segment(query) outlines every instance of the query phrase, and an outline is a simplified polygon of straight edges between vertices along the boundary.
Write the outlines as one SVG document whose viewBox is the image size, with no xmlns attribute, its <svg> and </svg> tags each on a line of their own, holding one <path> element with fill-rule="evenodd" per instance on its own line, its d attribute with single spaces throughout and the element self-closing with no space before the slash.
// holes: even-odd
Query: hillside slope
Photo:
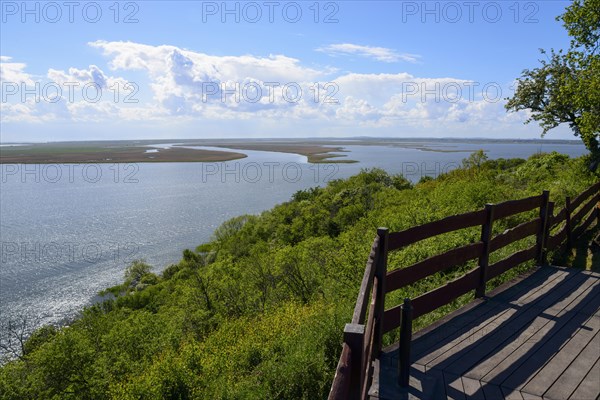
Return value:
<svg viewBox="0 0 600 400">
<path fill-rule="evenodd" d="M 34 333 L 22 348 L 23 356 L 0 367 L 0 399 L 187 399 L 198 398 L 225 399 L 313 399 L 326 398 L 340 352 L 342 328 L 349 319 L 372 240 L 379 225 L 395 231 L 457 213 L 479 209 L 486 203 L 531 196 L 547 188 L 559 208 L 567 195 L 576 195 L 597 179 L 587 170 L 584 158 L 572 159 L 556 153 L 537 155 L 527 160 L 488 160 L 479 152 L 464 161 L 464 168 L 412 185 L 401 176 L 391 176 L 381 170 L 365 171 L 349 179 L 332 181 L 326 187 L 297 192 L 291 200 L 257 216 L 239 216 L 219 226 L 210 242 L 184 252 L 182 260 L 157 275 L 141 260 L 128 267 L 123 285 L 106 290 L 116 298 L 87 308 L 68 328 L 45 327 Z M 478 240 L 478 229 L 467 229 L 414 245 L 390 256 L 390 270 L 466 242 Z M 470 263 L 397 293 L 389 302 L 419 293 L 472 267 Z M 468 295 L 451 306 L 416 321 L 417 329 L 468 300 Z M 498 222 L 494 230 L 501 231 L 530 217 L 526 214 Z M 496 284 L 512 276 L 504 275 L 495 280 Z"/>
</svg>

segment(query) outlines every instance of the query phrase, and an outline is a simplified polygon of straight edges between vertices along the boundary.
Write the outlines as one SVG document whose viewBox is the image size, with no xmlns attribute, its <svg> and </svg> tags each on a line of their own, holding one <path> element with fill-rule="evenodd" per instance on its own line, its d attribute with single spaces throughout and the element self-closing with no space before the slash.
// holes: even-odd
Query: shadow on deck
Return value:
<svg viewBox="0 0 600 400">
<path fill-rule="evenodd" d="M 503 286 L 459 310 L 415 335 L 412 341 L 410 379 L 410 386 L 402 389 L 398 384 L 398 344 L 382 350 L 380 357 L 374 361 L 373 381 L 369 393 L 370 399 L 534 399 L 575 400 L 597 399 L 600 392 L 600 273 L 555 267 L 542 267 L 512 286 Z"/>
</svg>

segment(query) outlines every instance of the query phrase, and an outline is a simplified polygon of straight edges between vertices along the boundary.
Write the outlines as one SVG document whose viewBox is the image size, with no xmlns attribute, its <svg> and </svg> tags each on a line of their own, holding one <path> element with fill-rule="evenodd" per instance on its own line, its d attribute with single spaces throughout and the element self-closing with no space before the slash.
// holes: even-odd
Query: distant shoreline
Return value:
<svg viewBox="0 0 600 400">
<path fill-rule="evenodd" d="M 0 147 L 0 164 L 16 163 L 27 164 L 78 163 L 132 163 L 181 162 L 221 162 L 242 159 L 248 157 L 242 151 L 265 151 L 305 155 L 310 163 L 353 163 L 357 161 L 345 158 L 345 146 L 351 145 L 370 146 L 389 146 L 435 152 L 466 152 L 471 150 L 456 148 L 436 148 L 431 144 L 486 144 L 495 143 L 518 144 L 549 144 L 582 145 L 581 141 L 573 140 L 509 139 L 492 139 L 476 138 L 472 139 L 434 138 L 372 138 L 362 137 L 358 138 L 262 139 L 179 139 L 155 140 L 82 141 L 35 143 L 3 143 Z M 190 149 L 180 146 L 207 146 L 224 148 L 221 150 Z M 177 142 L 171 148 L 162 148 L 149 152 L 150 146 Z"/>
</svg>

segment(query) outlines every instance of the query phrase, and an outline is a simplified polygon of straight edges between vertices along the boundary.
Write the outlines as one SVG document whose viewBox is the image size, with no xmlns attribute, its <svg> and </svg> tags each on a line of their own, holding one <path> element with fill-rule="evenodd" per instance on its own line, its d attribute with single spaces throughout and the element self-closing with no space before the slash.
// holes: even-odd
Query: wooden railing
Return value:
<svg viewBox="0 0 600 400">
<path fill-rule="evenodd" d="M 389 233 L 387 228 L 379 228 L 369 255 L 351 322 L 345 326 L 343 347 L 328 400 L 365 399 L 371 384 L 373 363 L 382 350 L 382 335 L 400 326 L 399 361 L 398 381 L 401 386 L 408 387 L 410 366 L 410 345 L 412 337 L 412 320 L 430 312 L 473 290 L 476 297 L 483 297 L 489 280 L 526 261 L 535 260 L 539 266 L 545 263 L 546 252 L 557 248 L 565 242 L 570 247 L 575 239 L 585 232 L 595 220 L 600 222 L 600 181 L 573 199 L 566 198 L 565 207 L 554 216 L 554 203 L 549 201 L 549 192 L 545 191 L 540 195 L 518 200 L 507 201 L 499 204 L 487 204 L 484 209 L 464 214 L 456 215 L 398 232 Z M 480 240 L 425 259 L 405 268 L 387 271 L 387 258 L 389 252 L 438 235 L 476 226 L 482 227 Z M 477 266 L 464 275 L 413 299 L 405 298 L 403 304 L 385 310 L 385 295 L 432 275 L 475 259 L 479 260 Z M 537 217 L 494 236 L 491 231 L 496 220 L 536 209 L 540 209 Z M 490 265 L 489 254 L 506 246 L 533 235 L 537 238 L 535 244 Z"/>
</svg>

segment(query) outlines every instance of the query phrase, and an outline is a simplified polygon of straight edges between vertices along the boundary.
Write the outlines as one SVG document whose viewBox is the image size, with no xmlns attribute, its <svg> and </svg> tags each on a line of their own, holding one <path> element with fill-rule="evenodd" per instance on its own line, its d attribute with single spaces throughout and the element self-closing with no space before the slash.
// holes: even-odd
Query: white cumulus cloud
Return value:
<svg viewBox="0 0 600 400">
<path fill-rule="evenodd" d="M 33 79 L 31 75 L 25 72 L 26 64 L 12 61 L 12 57 L 6 56 L 0 56 L 0 81 L 8 83 L 26 83 L 30 84 L 33 83 Z"/>
</svg>

